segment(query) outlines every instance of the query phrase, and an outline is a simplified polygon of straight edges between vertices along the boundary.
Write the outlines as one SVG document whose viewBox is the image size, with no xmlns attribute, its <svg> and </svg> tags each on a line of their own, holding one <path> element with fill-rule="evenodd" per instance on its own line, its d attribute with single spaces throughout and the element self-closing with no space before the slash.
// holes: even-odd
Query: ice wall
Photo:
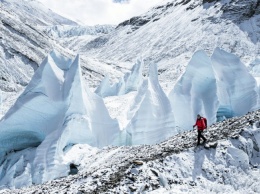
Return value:
<svg viewBox="0 0 260 194">
<path fill-rule="evenodd" d="M 116 90 L 116 85 L 114 84 L 115 85 L 110 85 L 110 80 L 109 80 L 110 78 L 108 74 L 107 74 L 101 82 L 99 86 L 96 88 L 95 93 L 101 97 L 113 96 L 116 95 L 117 91 Z"/>
<path fill-rule="evenodd" d="M 229 118 L 235 116 L 241 116 L 254 109 L 257 105 L 258 94 L 257 93 L 257 85 L 254 77 L 250 74 L 245 66 L 238 57 L 233 54 L 227 52 L 218 48 L 217 47 L 211 57 L 212 64 L 215 75 L 217 82 L 217 93 L 220 104 L 217 115 L 218 119 L 225 118 Z"/>
<path fill-rule="evenodd" d="M 155 64 L 151 64 L 150 67 L 148 80 L 145 80 L 142 85 L 139 89 L 137 94 L 132 104 L 128 113 L 129 124 L 127 125 L 125 130 L 126 134 L 126 145 L 149 144 L 154 144 L 162 141 L 177 133 L 174 127 L 174 118 L 169 100 L 159 84 L 158 78 L 157 65 Z"/>
<path fill-rule="evenodd" d="M 257 107 L 260 107 L 260 56 L 257 56 L 255 60 L 250 63 L 249 69 L 250 73 L 252 73 L 253 76 L 256 80 L 257 85 L 258 89 L 257 91 L 258 93 L 258 101 L 257 105 L 258 103 Z"/>
<path fill-rule="evenodd" d="M 138 59 L 132 68 L 130 72 L 128 72 L 123 76 L 125 77 L 120 78 L 119 82 L 115 83 L 111 85 L 110 84 L 108 75 L 103 79 L 101 83 L 96 90 L 95 93 L 102 97 L 112 96 L 119 95 L 123 95 L 129 92 L 133 91 L 137 91 L 141 84 L 142 84 L 143 80 L 142 72 L 143 68 L 143 61 Z"/>
<path fill-rule="evenodd" d="M 70 69 L 66 72 L 67 76 L 64 82 L 64 91 L 63 89 L 64 102 L 67 108 L 64 116 L 63 123 L 60 129 L 55 131 L 47 137 L 37 149 L 34 164 L 36 168 L 33 180 L 35 183 L 39 183 L 48 181 L 58 177 L 65 176 L 68 174 L 68 165 L 62 164 L 63 151 L 66 146 L 79 143 L 83 143 L 100 148 L 109 145 L 118 145 L 119 127 L 118 122 L 110 117 L 102 99 L 98 96 L 90 91 L 88 87 L 83 85 L 81 70 L 79 60 L 79 56 L 77 56 Z"/>
<path fill-rule="evenodd" d="M 69 71 L 68 76 L 64 84 L 64 96 L 66 96 L 68 108 L 66 112 L 63 125 L 64 131 L 70 131 L 69 137 L 70 137 L 69 143 L 75 144 L 76 143 L 87 143 L 92 146 L 101 148 L 102 147 L 113 144 L 113 141 L 119 131 L 119 126 L 117 121 L 112 119 L 109 115 L 108 111 L 101 97 L 91 92 L 88 86 L 84 85 L 82 80 L 82 76 L 81 69 L 79 63 L 79 58 L 77 57 L 74 63 L 75 63 Z"/>
<path fill-rule="evenodd" d="M 0 171 L 0 181 L 1 189 L 5 187 L 12 188 L 12 189 L 16 188 L 20 188 L 26 186 L 31 186 L 33 182 L 32 181 L 32 161 L 35 155 L 35 149 L 30 148 L 17 152 L 13 152 L 9 154 L 10 155 L 4 157 L 5 161 L 1 162 Z"/>
<path fill-rule="evenodd" d="M 31 147 L 37 146 L 34 157 L 29 163 L 30 165 L 31 183 L 42 183 L 68 174 L 69 166 L 63 162 L 63 153 L 66 146 L 79 143 L 83 143 L 100 148 L 109 145 L 118 145 L 119 129 L 118 121 L 112 119 L 109 115 L 102 98 L 91 92 L 87 86 L 83 84 L 79 58 L 79 55 L 73 60 L 66 59 L 53 51 L 44 61 L 36 72 L 30 83 L 14 105 L 3 118 L 0 123 L 0 143 L 2 156 L 7 152 L 14 150 L 20 150 Z M 17 168 L 11 164 L 6 164 L 11 171 L 6 171 L 0 175 L 0 181 L 14 178 L 16 173 L 8 175 L 9 179 L 7 178 L 7 174 L 14 171 L 10 168 Z"/>
<path fill-rule="evenodd" d="M 39 67 L 28 86 L 7 113 L 1 120 L 0 125 L 0 154 L 12 150 L 18 150 L 39 145 L 49 133 L 57 129 L 61 125 L 64 112 L 66 108 L 63 102 L 62 90 L 65 72 L 55 64 L 59 63 L 61 68 L 66 69 L 70 67 L 71 61 L 61 57 L 57 61 L 57 53 L 53 52 L 52 51 Z"/>
<path fill-rule="evenodd" d="M 210 59 L 205 52 L 201 50 L 196 52 L 192 57 L 186 68 L 185 72 L 179 79 L 170 93 L 169 97 L 172 107 L 173 113 L 174 111 L 175 124 L 182 129 L 187 130 L 191 130 L 196 120 L 196 115 L 199 114 L 207 118 L 209 124 L 215 123 L 216 119 L 216 114 L 218 107 L 217 89 L 215 76 L 212 68 Z"/>
<path fill-rule="evenodd" d="M 192 129 L 192 125 L 194 124 L 197 114 L 200 114 L 208 119 L 208 123 L 211 124 L 217 120 L 221 120 L 235 116 L 241 116 L 252 110 L 258 108 L 258 90 L 256 81 L 244 65 L 239 58 L 218 48 L 216 48 L 210 59 L 204 51 L 197 51 L 193 56 L 187 67 L 185 72 L 179 79 L 173 89 L 170 93 L 169 96 L 174 114 L 176 126 L 177 126 L 186 130 Z"/>
<path fill-rule="evenodd" d="M 123 94 L 127 93 L 131 91 L 137 91 L 140 85 L 142 84 L 143 80 L 142 72 L 143 68 L 143 61 L 142 59 L 138 59 L 134 65 L 129 73 L 124 76 L 125 88 L 123 92 Z"/>
</svg>

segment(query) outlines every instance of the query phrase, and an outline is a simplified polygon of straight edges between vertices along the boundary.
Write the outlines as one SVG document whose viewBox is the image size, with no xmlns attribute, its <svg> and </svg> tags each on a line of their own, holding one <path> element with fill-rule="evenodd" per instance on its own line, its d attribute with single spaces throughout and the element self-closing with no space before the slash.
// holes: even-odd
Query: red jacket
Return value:
<svg viewBox="0 0 260 194">
<path fill-rule="evenodd" d="M 201 117 L 200 119 L 197 119 L 195 125 L 193 127 L 197 126 L 198 128 L 198 130 L 203 130 L 207 128 L 207 122 L 206 118 Z"/>
</svg>

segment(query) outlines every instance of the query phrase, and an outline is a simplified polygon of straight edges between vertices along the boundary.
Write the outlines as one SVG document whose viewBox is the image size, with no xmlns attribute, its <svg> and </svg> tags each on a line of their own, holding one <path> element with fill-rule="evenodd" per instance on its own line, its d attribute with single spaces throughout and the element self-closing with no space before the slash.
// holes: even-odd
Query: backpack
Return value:
<svg viewBox="0 0 260 194">
<path fill-rule="evenodd" d="M 205 126 L 206 129 L 207 127 L 207 119 L 203 117 L 201 118 L 203 119 Z"/>
</svg>

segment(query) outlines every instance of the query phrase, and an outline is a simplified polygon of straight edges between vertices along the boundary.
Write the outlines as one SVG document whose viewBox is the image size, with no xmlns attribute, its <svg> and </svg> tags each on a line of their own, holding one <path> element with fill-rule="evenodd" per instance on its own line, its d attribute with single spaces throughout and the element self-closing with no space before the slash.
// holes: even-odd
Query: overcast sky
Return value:
<svg viewBox="0 0 260 194">
<path fill-rule="evenodd" d="M 139 15 L 147 11 L 148 9 L 157 4 L 165 0 L 38 0 L 54 11 L 59 14 L 76 21 L 80 21 L 83 24 L 89 25 L 104 24 L 117 24 L 121 22 L 134 16 Z"/>
</svg>

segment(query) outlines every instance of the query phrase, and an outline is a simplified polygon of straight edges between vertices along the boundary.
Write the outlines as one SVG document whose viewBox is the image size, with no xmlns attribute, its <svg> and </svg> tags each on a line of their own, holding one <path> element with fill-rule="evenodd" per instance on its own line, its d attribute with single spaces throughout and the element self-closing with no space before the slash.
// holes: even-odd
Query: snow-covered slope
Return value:
<svg viewBox="0 0 260 194">
<path fill-rule="evenodd" d="M 35 26 L 40 26 L 61 25 L 78 25 L 77 23 L 61 16 L 55 13 L 49 9 L 37 0 L 2 0 L 0 1 L 1 9 L 5 8 L 4 9 L 11 14 L 15 13 L 24 23 L 34 23 Z"/>
<path fill-rule="evenodd" d="M 0 64 L 1 68 L 0 73 L 1 78 L 0 85 L 1 90 L 10 92 L 12 91 L 16 91 L 27 85 L 31 78 L 34 72 L 38 67 L 48 52 L 53 48 L 62 52 L 69 56 L 73 54 L 67 51 L 57 44 L 51 39 L 37 28 L 36 21 L 28 20 L 26 18 L 27 15 L 24 13 L 25 16 L 20 16 L 21 13 L 23 13 L 23 9 L 10 10 L 11 5 L 15 4 L 13 0 L 10 6 L 3 1 L 1 5 L 0 14 L 1 18 L 0 25 L 1 30 L 0 33 Z M 22 1 L 16 1 L 21 3 Z M 29 3 L 25 5 L 29 5 Z"/>
<path fill-rule="evenodd" d="M 108 42 L 103 48 L 97 49 L 93 49 L 93 53 L 98 53 L 98 56 L 107 58 L 112 57 L 120 59 L 131 60 L 138 54 L 142 53 L 145 59 L 148 60 L 167 62 L 171 64 L 179 64 L 186 57 L 190 57 L 196 50 L 201 49 L 212 52 L 216 46 L 220 47 L 237 55 L 244 61 L 249 62 L 253 61 L 259 53 L 259 42 L 260 38 L 259 23 L 259 8 L 260 4 L 256 1 L 240 0 L 211 1 L 210 3 L 192 0 L 177 0 L 154 8 L 144 15 L 131 19 L 118 25 L 118 29 L 117 33 L 110 36 Z M 172 61 L 166 61 L 174 58 L 176 58 Z"/>
<path fill-rule="evenodd" d="M 42 31 L 50 26 L 67 24 L 65 25 L 74 25 L 70 28 L 77 29 L 81 27 L 74 27 L 77 24 L 54 13 L 36 1 L 22 0 L 14 0 L 8 1 L 2 0 L 0 3 L 1 8 L 0 11 L 0 68 L 0 90 L 7 92 L 16 92 L 24 89 L 24 88 L 29 82 L 35 71 L 49 52 L 54 49 L 66 56 L 70 58 L 75 57 L 75 53 L 65 46 L 61 46 L 55 39 L 48 34 Z M 95 87 L 100 81 L 106 73 L 111 72 L 115 78 L 123 74 L 121 72 L 121 67 L 117 65 L 117 69 L 115 68 L 116 64 L 107 64 L 95 58 L 87 57 L 82 56 L 81 59 L 84 76 L 89 82 L 90 86 Z M 110 27 L 104 28 L 104 33 L 109 31 Z"/>
<path fill-rule="evenodd" d="M 104 60 L 119 61 L 129 61 L 134 62 L 138 56 L 142 56 L 146 65 L 152 62 L 157 62 L 159 71 L 159 79 L 164 80 L 163 87 L 170 90 L 174 82 L 184 70 L 186 65 L 195 51 L 202 49 L 206 51 L 209 56 L 212 54 L 215 47 L 219 47 L 240 57 L 243 63 L 247 65 L 254 62 L 260 53 L 260 27 L 259 2 L 254 0 L 221 0 L 217 1 L 187 0 L 170 1 L 162 5 L 155 7 L 145 14 L 130 19 L 118 25 L 115 31 L 107 35 L 103 35 L 81 46 L 80 44 L 76 46 L 72 49 L 84 55 L 95 56 Z M 172 84 L 167 86 L 167 83 Z"/>
</svg>

